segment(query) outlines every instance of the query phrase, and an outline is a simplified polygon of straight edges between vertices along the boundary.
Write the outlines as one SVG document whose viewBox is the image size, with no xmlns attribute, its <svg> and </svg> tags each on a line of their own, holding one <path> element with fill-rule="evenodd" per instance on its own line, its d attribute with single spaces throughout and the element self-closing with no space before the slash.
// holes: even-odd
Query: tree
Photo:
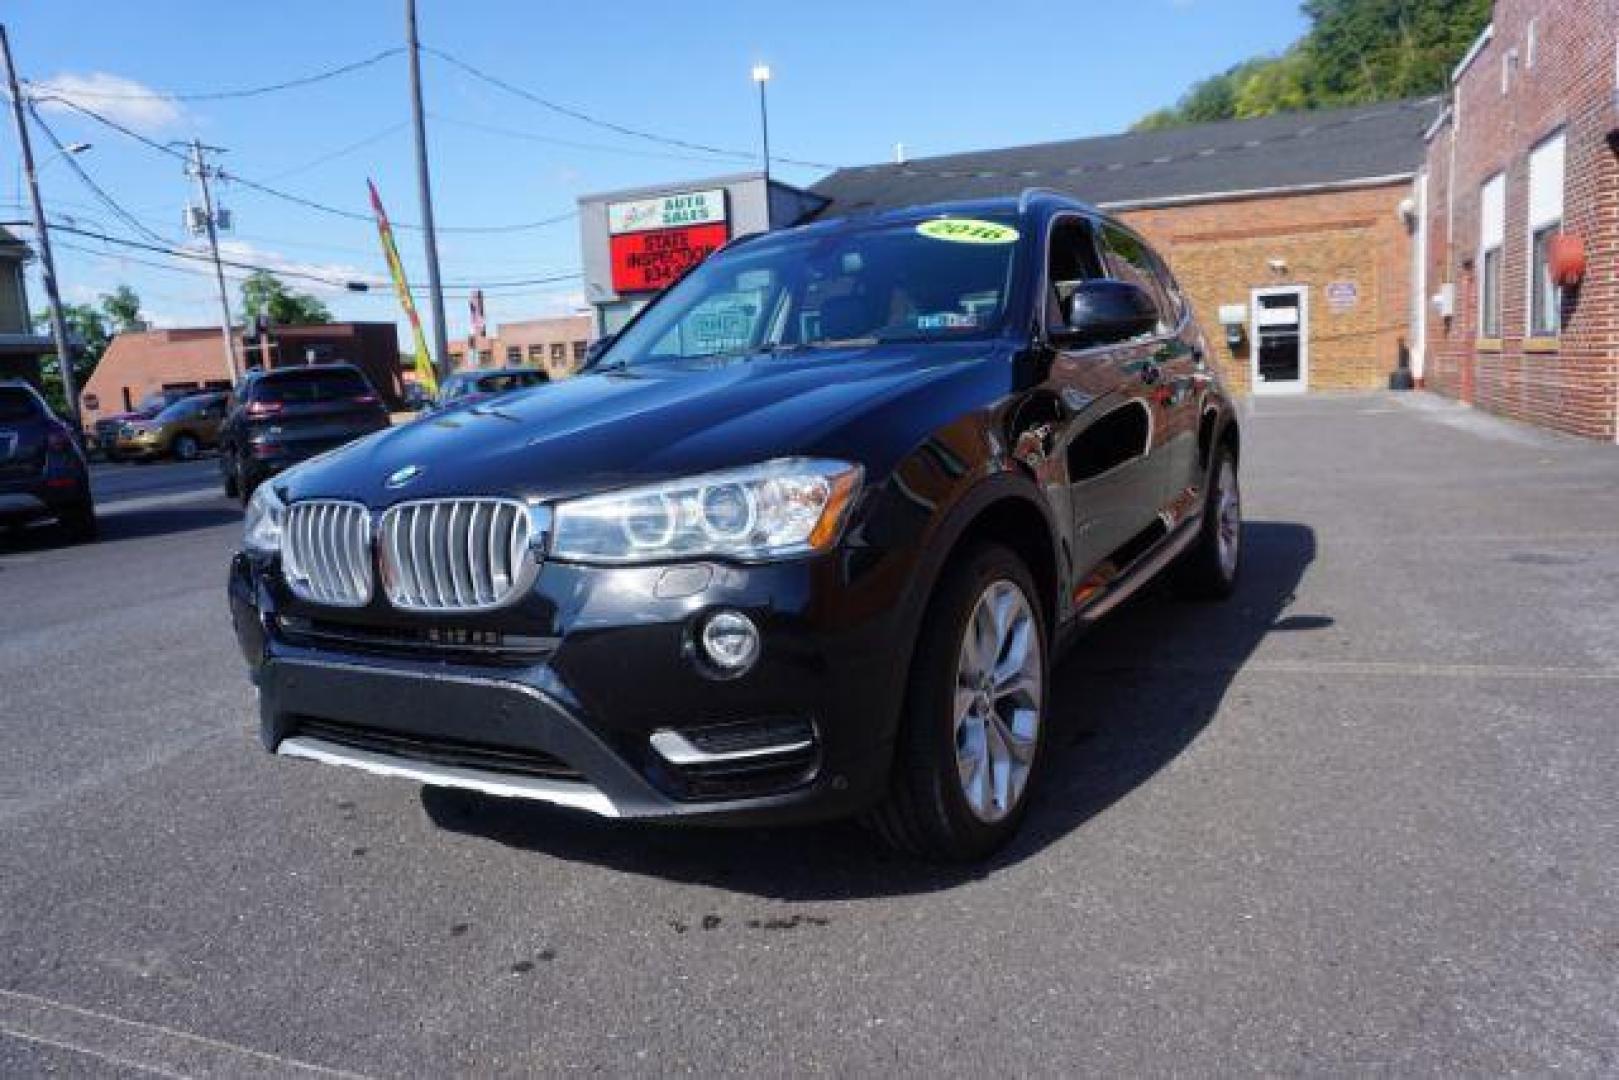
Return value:
<svg viewBox="0 0 1619 1080">
<path fill-rule="evenodd" d="M 131 287 L 126 284 L 120 284 L 113 292 L 100 295 L 100 307 L 114 333 L 144 330 L 147 324 L 141 316 L 141 302 L 139 297 Z"/>
<path fill-rule="evenodd" d="M 1303 0 L 1301 9 L 1310 22 L 1309 32 L 1281 56 L 1252 59 L 1193 85 L 1172 108 L 1155 110 L 1134 125 L 1134 130 L 1149 130 L 1221 119 L 1254 117 L 1289 111 L 1392 100 L 1443 91 L 1449 73 L 1490 19 L 1492 0 Z"/>
<path fill-rule="evenodd" d="M 331 312 L 321 300 L 310 294 L 290 290 L 271 272 L 259 269 L 244 280 L 241 287 L 241 304 L 245 317 L 250 319 L 266 315 L 272 323 L 282 325 L 308 325 L 332 322 Z"/>
<path fill-rule="evenodd" d="M 94 306 L 82 304 L 65 304 L 63 314 L 75 353 L 73 369 L 77 387 L 82 391 L 111 340 L 103 313 Z M 66 413 L 66 398 L 63 392 L 59 357 L 54 350 L 41 358 L 42 387 L 49 404 L 60 413 Z M 39 312 L 33 317 L 40 333 L 49 333 L 50 320 L 48 312 Z"/>
</svg>

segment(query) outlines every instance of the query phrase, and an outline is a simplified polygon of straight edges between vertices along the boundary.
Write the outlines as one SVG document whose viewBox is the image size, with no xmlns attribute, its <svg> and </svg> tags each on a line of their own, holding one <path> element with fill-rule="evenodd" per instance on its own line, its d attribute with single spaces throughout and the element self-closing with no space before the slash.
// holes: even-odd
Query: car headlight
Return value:
<svg viewBox="0 0 1619 1080">
<path fill-rule="evenodd" d="M 279 554 L 286 507 L 270 483 L 264 483 L 257 488 L 246 509 L 244 524 L 244 547 L 248 552 L 265 556 Z"/>
<path fill-rule="evenodd" d="M 555 507 L 550 557 L 566 561 L 634 563 L 689 557 L 727 557 L 747 561 L 768 560 L 824 550 L 835 544 L 861 484 L 862 467 L 845 462 L 807 459 L 784 459 L 757 465 L 562 502 Z"/>
</svg>

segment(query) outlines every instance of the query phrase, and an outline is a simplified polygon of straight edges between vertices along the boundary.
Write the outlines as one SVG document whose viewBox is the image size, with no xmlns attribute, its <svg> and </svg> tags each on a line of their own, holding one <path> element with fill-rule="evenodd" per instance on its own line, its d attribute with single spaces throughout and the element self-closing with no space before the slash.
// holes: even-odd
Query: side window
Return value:
<svg viewBox="0 0 1619 1080">
<path fill-rule="evenodd" d="M 1104 259 L 1109 277 L 1139 286 L 1152 297 L 1160 313 L 1158 333 L 1167 332 L 1174 318 L 1173 310 L 1153 267 L 1154 258 L 1143 242 L 1132 234 L 1110 224 L 1104 226 Z"/>
<path fill-rule="evenodd" d="M 1104 276 L 1097 252 L 1093 230 L 1089 221 L 1081 217 L 1070 215 L 1058 219 L 1051 228 L 1047 281 L 1046 318 L 1048 326 L 1061 326 L 1066 320 L 1067 302 L 1078 283 Z"/>
</svg>

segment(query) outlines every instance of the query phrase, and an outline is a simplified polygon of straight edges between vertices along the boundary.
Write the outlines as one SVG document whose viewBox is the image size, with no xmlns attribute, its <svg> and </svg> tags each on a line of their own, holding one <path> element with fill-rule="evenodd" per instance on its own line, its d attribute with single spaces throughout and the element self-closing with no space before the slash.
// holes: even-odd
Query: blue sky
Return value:
<svg viewBox="0 0 1619 1080">
<path fill-rule="evenodd" d="M 1189 84 L 1253 54 L 1282 49 L 1306 28 L 1295 0 L 1144 0 L 1058 4 L 941 0 L 925 3 L 547 3 L 510 0 L 418 0 L 422 41 L 534 93 L 613 122 L 717 147 L 756 152 L 759 128 L 750 65 L 769 62 L 772 150 L 783 156 L 842 165 L 888 160 L 897 141 L 913 157 L 1118 131 L 1152 108 L 1172 102 Z M 374 55 L 404 40 L 399 0 L 289 0 L 268 4 L 173 1 L 12 0 L 0 8 L 23 76 L 54 84 L 160 142 L 194 136 L 226 148 L 225 168 L 307 198 L 357 211 L 366 209 L 365 179 L 375 177 L 394 220 L 417 220 L 404 55 L 316 85 L 243 100 L 195 101 L 90 94 L 229 90 L 283 81 Z M 754 161 L 688 153 L 590 126 L 486 85 L 431 56 L 423 57 L 437 216 L 441 227 L 529 222 L 570 211 L 580 194 L 755 168 Z M 373 228 L 227 186 L 221 196 L 236 218 L 228 247 L 245 259 L 342 277 L 375 277 L 384 271 Z M 169 243 L 186 243 L 179 216 L 191 190 L 178 162 L 59 107 L 43 115 L 62 140 L 94 143 L 77 161 L 103 188 Z M 158 325 L 218 324 L 211 276 L 158 269 L 67 247 L 102 248 L 94 241 L 62 235 L 57 260 L 66 298 L 83 302 L 123 281 L 135 286 Z M 577 224 L 571 220 L 546 228 L 494 233 L 445 233 L 439 241 L 445 281 L 482 283 L 562 274 L 579 267 Z M 59 160 L 41 173 L 47 206 L 89 229 L 130 236 Z M 567 310 L 581 301 L 576 281 L 489 293 L 491 322 Z M 387 289 L 356 296 L 304 283 L 345 319 L 394 319 L 400 313 Z M 0 216 L 24 219 L 17 150 L 8 122 L 0 152 Z M 420 233 L 400 231 L 400 248 L 413 285 L 425 282 Z M 464 293 L 446 299 L 451 336 L 467 332 Z M 825 170 L 777 166 L 779 178 L 808 185 Z M 30 290 L 36 308 L 44 305 L 36 274 Z M 36 157 L 53 154 L 36 133 Z"/>
</svg>

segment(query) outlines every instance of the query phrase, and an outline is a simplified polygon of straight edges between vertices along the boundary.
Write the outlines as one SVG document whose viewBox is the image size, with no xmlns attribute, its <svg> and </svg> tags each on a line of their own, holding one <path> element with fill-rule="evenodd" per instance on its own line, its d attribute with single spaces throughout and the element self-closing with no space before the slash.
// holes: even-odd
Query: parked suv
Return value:
<svg viewBox="0 0 1619 1080">
<path fill-rule="evenodd" d="M 735 240 L 657 298 L 576 379 L 445 412 L 291 471 L 255 494 L 228 586 L 236 632 L 260 692 L 263 745 L 279 754 L 624 817 L 758 824 L 864 814 L 895 845 L 938 859 L 982 858 L 1014 832 L 1040 774 L 1049 723 L 1052 655 L 1077 633 L 1162 572 L 1191 597 L 1227 596 L 1239 566 L 1238 423 L 1186 301 L 1161 259 L 1128 227 L 1056 194 L 1028 192 L 1022 198 L 938 205 L 821 223 Z"/>
<path fill-rule="evenodd" d="M 0 381 L 0 526 L 15 526 L 54 517 L 71 539 L 92 540 L 98 531 L 85 456 L 69 425 L 55 415 L 31 385 L 16 381 Z"/>
<path fill-rule="evenodd" d="M 362 436 L 389 426 L 389 415 L 381 400 L 359 369 L 349 364 L 331 364 L 250 372 L 237 387 L 233 405 L 219 434 L 221 477 L 226 494 L 248 499 L 262 481 L 284 469 Z"/>
<path fill-rule="evenodd" d="M 119 427 L 114 445 L 116 459 L 150 460 L 170 456 L 179 461 L 193 461 L 204 449 L 216 445 L 225 416 L 229 395 L 222 391 L 188 396 L 169 405 L 149 418 L 128 420 Z"/>
</svg>

